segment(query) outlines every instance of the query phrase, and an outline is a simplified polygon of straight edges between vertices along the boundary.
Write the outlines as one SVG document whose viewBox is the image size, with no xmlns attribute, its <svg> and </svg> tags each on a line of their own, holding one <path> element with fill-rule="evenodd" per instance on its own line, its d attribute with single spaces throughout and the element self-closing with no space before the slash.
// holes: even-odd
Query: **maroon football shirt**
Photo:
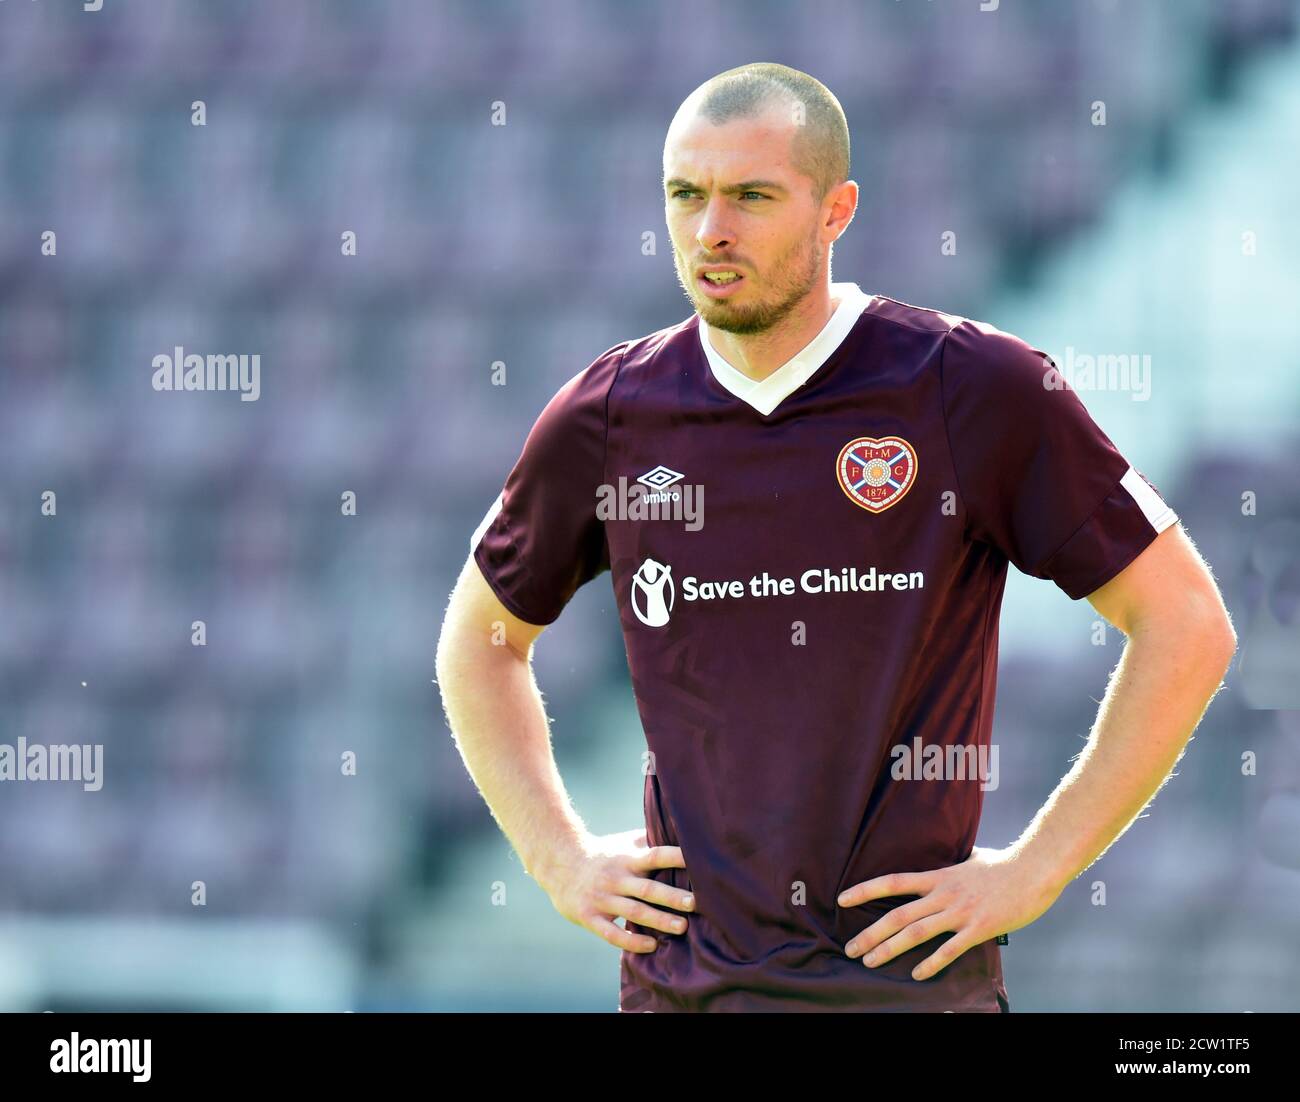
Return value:
<svg viewBox="0 0 1300 1102">
<path fill-rule="evenodd" d="M 821 335 L 759 384 L 740 374 L 713 348 L 699 316 L 605 352 L 558 391 L 535 424 L 501 494 L 470 541 L 475 560 L 504 605 L 527 623 L 550 624 L 580 585 L 609 569 L 652 767 L 643 790 L 649 844 L 681 846 L 686 867 L 650 874 L 697 896 L 684 935 L 627 925 L 660 941 L 652 954 L 622 953 L 621 1011 L 873 1010 L 998 1012 L 1007 999 L 996 941 L 980 943 L 925 982 L 909 973 L 953 934 L 940 935 L 871 970 L 843 953 L 848 940 L 911 895 L 843 909 L 836 898 L 846 888 L 881 874 L 930 870 L 963 862 L 975 844 L 982 798 L 995 696 L 999 614 L 1008 562 L 1079 600 L 1115 576 L 1177 517 L 1099 428 L 1041 351 L 991 325 L 865 293 L 852 283 L 832 285 L 839 304 Z M 949 760 L 947 771 L 921 770 L 923 754 Z"/>
</svg>

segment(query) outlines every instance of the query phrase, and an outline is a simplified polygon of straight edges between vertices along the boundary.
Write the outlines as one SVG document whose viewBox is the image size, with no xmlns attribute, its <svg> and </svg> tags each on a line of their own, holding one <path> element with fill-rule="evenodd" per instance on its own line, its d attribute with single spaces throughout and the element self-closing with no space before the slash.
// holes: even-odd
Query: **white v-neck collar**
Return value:
<svg viewBox="0 0 1300 1102">
<path fill-rule="evenodd" d="M 754 381 L 735 368 L 715 350 L 709 339 L 709 327 L 701 316 L 698 321 L 700 341 L 711 372 L 720 385 L 764 415 L 768 415 L 786 398 L 811 378 L 841 344 L 873 297 L 861 290 L 857 283 L 847 282 L 830 284 L 832 296 L 842 295 L 840 303 L 822 330 L 797 354 L 762 380 Z"/>
</svg>

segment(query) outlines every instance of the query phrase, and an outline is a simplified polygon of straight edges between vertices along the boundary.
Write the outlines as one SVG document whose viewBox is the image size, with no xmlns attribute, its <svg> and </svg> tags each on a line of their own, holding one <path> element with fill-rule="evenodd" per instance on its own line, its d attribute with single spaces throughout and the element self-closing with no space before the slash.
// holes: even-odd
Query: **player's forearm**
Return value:
<svg viewBox="0 0 1300 1102">
<path fill-rule="evenodd" d="M 446 627 L 438 649 L 437 670 L 445 708 L 455 743 L 470 774 L 501 829 L 520 856 L 526 870 L 534 877 L 576 847 L 587 829 L 571 805 L 554 760 L 544 706 L 528 661 L 508 648 L 475 638 L 473 629 Z"/>
<path fill-rule="evenodd" d="M 1090 737 L 1079 758 L 1014 846 L 1048 881 L 1062 887 L 1093 863 L 1133 822 L 1168 777 L 1223 680 L 1235 647 L 1235 637 L 1216 614 L 1189 611 L 1134 630 L 1113 673 Z"/>
</svg>

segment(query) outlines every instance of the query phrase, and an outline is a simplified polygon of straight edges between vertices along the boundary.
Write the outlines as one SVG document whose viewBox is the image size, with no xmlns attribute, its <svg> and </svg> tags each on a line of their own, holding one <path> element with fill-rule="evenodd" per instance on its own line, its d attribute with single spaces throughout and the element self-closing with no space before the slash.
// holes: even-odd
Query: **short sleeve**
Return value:
<svg viewBox="0 0 1300 1102">
<path fill-rule="evenodd" d="M 502 603 L 518 618 L 538 626 L 553 623 L 578 588 L 609 567 L 603 522 L 597 517 L 598 488 L 604 480 L 607 399 L 627 343 L 609 349 L 569 381 L 551 399 L 533 425 L 500 494 L 470 539 L 470 550 L 483 575 Z"/>
<path fill-rule="evenodd" d="M 1151 482 L 1128 462 L 1088 413 L 1082 401 L 1046 354 L 1011 334 L 965 318 L 945 335 L 941 363 L 944 415 L 961 499 L 971 538 L 996 546 L 1021 572 L 1055 582 L 1073 601 L 1089 595 L 1121 572 L 1166 528 L 1179 519 Z"/>
</svg>

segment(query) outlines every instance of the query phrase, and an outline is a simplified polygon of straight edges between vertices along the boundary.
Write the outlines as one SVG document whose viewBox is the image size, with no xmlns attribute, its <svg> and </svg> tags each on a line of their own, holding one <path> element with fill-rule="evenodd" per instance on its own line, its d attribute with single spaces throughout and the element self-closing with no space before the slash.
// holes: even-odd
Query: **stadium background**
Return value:
<svg viewBox="0 0 1300 1102">
<path fill-rule="evenodd" d="M 1216 571 L 1242 640 L 1241 652 L 1177 776 L 1127 836 L 1002 952 L 1013 1010 L 1295 1010 L 1300 1004 L 1300 439 L 1299 39 L 1292 0 L 1036 3 L 920 0 L 820 3 L 220 3 L 107 0 L 98 13 L 61 0 L 0 0 L 0 741 L 103 744 L 105 784 L 0 784 L 0 1009 L 616 1009 L 618 953 L 560 917 L 511 854 L 464 771 L 441 715 L 432 662 L 441 613 L 468 542 L 549 394 L 607 347 L 687 317 L 663 223 L 660 160 L 665 127 L 683 96 L 710 75 L 750 60 L 778 60 L 819 77 L 847 110 L 862 206 L 834 254 L 833 276 L 902 300 L 988 320 L 1053 353 L 1150 356 L 1150 394 L 1079 390 L 1093 416 L 1174 506 Z M 1092 608 L 1011 570 L 1005 606 L 997 719 L 1001 785 L 987 795 L 980 845 L 1012 841 L 1080 749 L 1122 641 L 1094 642 Z M 639 825 L 642 745 L 606 575 L 540 641 L 536 660 L 564 777 L 590 826 L 607 832 Z M 179 344 L 192 352 L 261 354 L 261 398 L 154 392 L 151 359 Z M 192 621 L 207 623 L 207 646 L 191 646 Z M 357 516 L 340 515 L 343 491 L 356 491 Z M 58 515 L 41 516 L 41 493 L 53 489 Z"/>
</svg>

